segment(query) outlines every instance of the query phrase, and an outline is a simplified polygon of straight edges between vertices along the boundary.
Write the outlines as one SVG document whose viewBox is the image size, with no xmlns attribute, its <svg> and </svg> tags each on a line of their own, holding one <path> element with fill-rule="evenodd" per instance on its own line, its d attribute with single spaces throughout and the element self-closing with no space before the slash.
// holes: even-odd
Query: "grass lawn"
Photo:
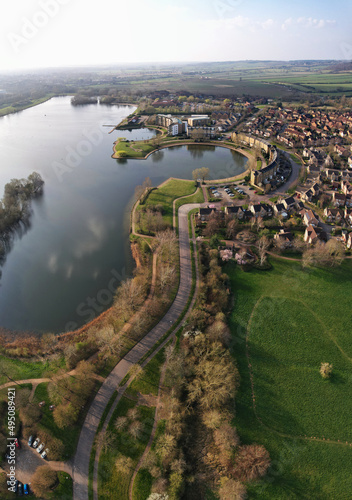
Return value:
<svg viewBox="0 0 352 500">
<path fill-rule="evenodd" d="M 20 359 L 10 359 L 0 355 L 0 385 L 11 381 L 4 375 L 5 373 L 10 376 L 14 380 L 22 380 L 36 378 L 48 377 L 48 373 L 57 371 L 60 367 L 57 363 L 54 365 L 48 361 L 42 362 L 31 362 Z M 64 361 L 63 357 L 60 363 L 64 367 Z"/>
<path fill-rule="evenodd" d="M 352 263 L 346 261 L 340 268 L 333 270 L 316 269 L 303 271 L 299 264 L 272 258 L 273 270 L 264 272 L 253 270 L 247 274 L 232 265 L 227 266 L 235 298 L 234 308 L 230 321 L 233 337 L 233 349 L 241 375 L 241 384 L 236 401 L 236 413 L 235 424 L 244 443 L 256 442 L 264 445 L 269 450 L 273 463 L 265 480 L 249 486 L 249 499 L 347 499 L 352 489 L 350 470 L 352 465 L 351 448 L 346 442 L 352 443 L 352 431 L 349 418 L 352 412 L 351 388 L 352 374 L 352 337 L 350 331 L 348 310 L 351 298 Z M 335 368 L 331 380 L 323 380 L 319 373 L 320 362 L 331 362 Z M 245 337 L 247 330 L 251 371 L 248 366 Z M 252 375 L 256 414 L 253 407 L 251 376 Z"/>
<path fill-rule="evenodd" d="M 48 383 L 43 383 L 38 385 L 34 397 L 34 401 L 44 401 L 46 402 L 45 406 L 41 408 L 42 413 L 42 417 L 37 427 L 47 432 L 54 437 L 59 439 L 63 442 L 65 447 L 63 459 L 68 459 L 74 454 L 85 415 L 90 405 L 91 399 L 87 402 L 77 421 L 76 425 L 67 427 L 64 429 L 60 429 L 55 423 L 53 416 L 53 412 L 49 410 L 49 405 L 52 404 L 49 397 L 47 389 Z M 93 398 L 101 383 L 96 383 L 96 389 L 90 398 Z"/>
<path fill-rule="evenodd" d="M 162 205 L 164 210 L 163 217 L 165 221 L 172 227 L 173 221 L 173 201 L 177 198 L 190 195 L 196 193 L 194 181 L 188 180 L 183 180 L 170 178 L 168 181 L 161 186 L 151 191 L 144 204 L 143 207 L 147 207 L 151 205 Z"/>
<path fill-rule="evenodd" d="M 51 500 L 72 500 L 73 496 L 73 482 L 71 476 L 65 472 L 59 471 L 58 470 L 58 474 L 59 484 L 50 495 L 48 498 Z"/>
<path fill-rule="evenodd" d="M 138 473 L 135 479 L 133 488 L 132 495 L 133 500 L 147 500 L 151 493 L 152 484 L 153 482 L 153 478 L 150 473 L 147 469 L 141 468 Z"/>
<path fill-rule="evenodd" d="M 141 374 L 135 378 L 131 384 L 126 391 L 126 395 L 137 396 L 138 392 L 139 393 L 147 395 L 149 394 L 157 396 L 158 392 L 160 377 L 160 373 L 162 365 L 164 361 L 164 349 L 161 349 L 151 360 L 146 366 Z"/>
<path fill-rule="evenodd" d="M 155 149 L 155 146 L 149 142 L 145 143 L 142 141 L 135 141 L 127 142 L 120 139 L 115 146 L 115 151 L 118 155 L 121 151 L 123 155 L 121 158 L 143 158 L 149 153 Z"/>
<path fill-rule="evenodd" d="M 113 425 L 117 417 L 126 415 L 129 409 L 135 407 L 137 403 L 124 396 L 118 404 L 114 412 L 108 427 L 108 432 L 112 432 L 114 443 L 106 453 L 102 453 L 99 462 L 99 499 L 103 499 L 128 498 L 128 491 L 130 482 L 134 469 L 130 470 L 130 474 L 122 474 L 116 471 L 115 466 L 116 457 L 121 453 L 126 456 L 131 457 L 133 461 L 133 466 L 136 466 L 149 440 L 154 420 L 155 407 L 138 406 L 139 415 L 138 419 L 143 423 L 143 431 L 140 439 L 133 438 L 126 430 L 122 431 L 117 431 Z M 158 392 L 161 368 L 164 361 L 164 347 L 151 360 L 146 366 L 141 374 L 137 376 L 125 393 L 128 396 L 135 397 L 139 392 L 146 395 L 150 394 L 156 396 Z M 152 478 L 147 470 L 141 469 L 137 475 L 133 490 L 133 498 L 136 500 L 141 500 L 149 496 L 152 482 Z"/>
<path fill-rule="evenodd" d="M 101 454 L 99 464 L 99 475 L 98 479 L 99 499 L 104 500 L 127 499 L 130 481 L 133 473 L 134 468 L 137 464 L 149 440 L 153 424 L 154 418 L 155 408 L 143 406 L 138 406 L 138 419 L 143 423 L 143 430 L 140 439 L 135 439 L 126 431 L 117 431 L 113 424 L 118 416 L 125 416 L 129 409 L 136 406 L 136 402 L 122 397 L 114 412 L 108 427 L 108 432 L 110 432 L 112 437 L 112 443 L 107 452 Z M 133 462 L 133 466 L 128 474 L 123 474 L 116 469 L 115 464 L 116 458 L 121 454 L 131 458 Z"/>
</svg>

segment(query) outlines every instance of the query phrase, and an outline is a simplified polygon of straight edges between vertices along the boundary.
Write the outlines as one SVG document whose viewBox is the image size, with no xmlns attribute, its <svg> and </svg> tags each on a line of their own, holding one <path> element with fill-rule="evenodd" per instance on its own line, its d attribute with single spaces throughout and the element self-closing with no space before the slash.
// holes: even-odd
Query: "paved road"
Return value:
<svg viewBox="0 0 352 500">
<path fill-rule="evenodd" d="M 74 460 L 73 474 L 74 486 L 74 500 L 88 500 L 88 482 L 89 460 L 91 451 L 98 426 L 105 408 L 111 397 L 130 368 L 140 360 L 168 330 L 181 314 L 188 300 L 192 283 L 192 273 L 188 231 L 188 211 L 200 205 L 193 204 L 182 206 L 179 210 L 179 235 L 180 257 L 180 284 L 177 295 L 171 307 L 163 318 L 114 368 L 101 387 L 91 405 L 82 428 Z"/>
<path fill-rule="evenodd" d="M 277 195 L 287 195 L 287 191 L 292 187 L 296 185 L 299 177 L 301 166 L 292 160 L 287 152 L 280 150 L 281 154 L 282 152 L 290 162 L 292 167 L 292 172 L 287 182 L 285 183 L 279 188 L 271 193 L 270 192 L 270 196 Z"/>
</svg>

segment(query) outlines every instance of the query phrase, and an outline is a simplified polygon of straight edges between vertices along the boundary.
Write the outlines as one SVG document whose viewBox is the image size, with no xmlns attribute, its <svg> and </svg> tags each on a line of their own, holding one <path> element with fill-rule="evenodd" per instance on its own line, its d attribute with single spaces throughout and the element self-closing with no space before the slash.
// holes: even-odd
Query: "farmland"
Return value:
<svg viewBox="0 0 352 500">
<path fill-rule="evenodd" d="M 193 93 L 199 92 L 216 96 L 236 95 L 240 96 L 244 95 L 297 100 L 304 94 L 309 94 L 327 96 L 352 95 L 352 74 L 350 70 L 336 70 L 336 61 L 300 61 L 294 62 L 266 61 L 241 61 L 239 62 L 207 63 L 181 66 L 176 66 L 152 75 L 144 73 L 125 75 L 124 81 L 118 84 L 121 90 L 126 89 L 126 85 L 133 87 L 137 86 L 147 92 L 152 90 L 187 91 Z"/>
<path fill-rule="evenodd" d="M 234 344 L 234 352 L 241 374 L 241 385 L 237 399 L 237 413 L 235 424 L 243 442 L 260 442 L 269 450 L 273 463 L 266 479 L 249 487 L 249 499 L 294 499 L 298 498 L 341 499 L 348 498 L 352 487 L 350 475 L 352 433 L 348 423 L 352 408 L 351 400 L 349 396 L 352 377 L 352 341 L 346 313 L 351 299 L 350 282 L 352 275 L 352 266 L 350 262 L 335 270 L 325 270 L 303 271 L 300 266 L 277 259 L 273 261 L 273 269 L 267 272 L 253 271 L 246 273 L 229 266 L 227 270 L 231 279 L 235 300 L 231 321 Z M 320 362 L 333 363 L 334 371 L 331 380 L 323 380 L 319 374 Z"/>
</svg>

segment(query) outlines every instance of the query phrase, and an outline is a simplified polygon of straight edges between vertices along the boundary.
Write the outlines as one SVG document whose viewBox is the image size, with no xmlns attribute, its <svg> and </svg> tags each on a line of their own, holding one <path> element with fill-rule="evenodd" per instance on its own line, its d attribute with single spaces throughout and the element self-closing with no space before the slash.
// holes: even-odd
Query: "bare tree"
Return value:
<svg viewBox="0 0 352 500">
<path fill-rule="evenodd" d="M 47 497 L 52 491 L 57 482 L 58 477 L 57 472 L 53 470 L 48 466 L 44 465 L 37 468 L 36 472 L 34 474 L 31 479 L 31 488 L 36 496 L 39 498 L 45 496 L 43 497 Z"/>
<path fill-rule="evenodd" d="M 117 418 L 114 425 L 115 425 L 115 428 L 119 431 L 123 430 L 126 428 L 128 421 L 127 417 L 123 416 L 121 416 Z"/>
<path fill-rule="evenodd" d="M 143 429 L 143 425 L 140 421 L 136 420 L 130 424 L 129 428 L 129 432 L 135 439 L 139 439 L 142 433 Z"/>
<path fill-rule="evenodd" d="M 227 224 L 226 231 L 226 237 L 229 239 L 234 239 L 238 231 L 239 227 L 238 221 L 236 219 L 232 218 Z"/>
<path fill-rule="evenodd" d="M 197 179 L 202 179 L 203 182 L 207 179 L 209 178 L 210 172 L 209 168 L 203 167 L 199 168 L 198 168 L 192 171 L 192 176 L 195 181 L 199 180 Z"/>
<path fill-rule="evenodd" d="M 118 472 L 124 475 L 126 475 L 130 473 L 133 469 L 134 468 L 133 461 L 131 458 L 123 455 L 119 455 L 115 462 L 115 466 Z"/>
<path fill-rule="evenodd" d="M 135 197 L 137 200 L 140 199 L 146 190 L 151 188 L 152 187 L 152 183 L 150 178 L 148 176 L 141 185 L 136 186 L 135 191 Z"/>
<path fill-rule="evenodd" d="M 260 261 L 260 265 L 262 266 L 265 263 L 266 259 L 266 253 L 270 246 L 270 241 L 266 236 L 262 236 L 258 241 L 258 249 Z"/>
<path fill-rule="evenodd" d="M 332 238 L 325 244 L 324 242 L 320 241 L 317 242 L 314 247 L 309 248 L 303 253 L 302 262 L 303 267 L 315 266 L 335 267 L 340 265 L 343 261 L 345 257 L 345 252 L 342 243 Z"/>
<path fill-rule="evenodd" d="M 175 268 L 174 266 L 166 265 L 161 265 L 159 271 L 159 280 L 161 291 L 165 291 L 163 290 L 172 282 L 173 278 L 175 275 Z"/>
<path fill-rule="evenodd" d="M 220 227 L 220 219 L 218 215 L 213 213 L 210 217 L 204 230 L 204 237 L 205 235 L 208 239 L 209 238 L 214 235 L 219 231 Z"/>
<path fill-rule="evenodd" d="M 108 430 L 102 435 L 102 449 L 103 453 L 107 453 L 112 446 L 114 442 L 114 435 L 112 431 Z"/>
<path fill-rule="evenodd" d="M 198 140 L 202 140 L 204 139 L 206 135 L 204 130 L 200 128 L 197 128 L 190 131 L 190 136 L 193 140 L 197 141 Z"/>
<path fill-rule="evenodd" d="M 253 444 L 251 445 L 244 445 L 240 447 L 236 455 L 235 468 L 235 476 L 242 480 L 249 481 L 261 478 L 266 474 L 271 462 L 269 452 L 262 446 Z"/>
<path fill-rule="evenodd" d="M 122 337 L 121 335 L 116 334 L 112 326 L 106 326 L 97 332 L 97 343 L 102 353 L 104 358 L 116 355 L 119 353 L 123 344 Z"/>
<path fill-rule="evenodd" d="M 220 488 L 219 490 L 220 500 L 244 500 L 247 496 L 246 491 L 246 487 L 241 483 L 232 479 L 226 478 L 222 478 Z"/>
</svg>

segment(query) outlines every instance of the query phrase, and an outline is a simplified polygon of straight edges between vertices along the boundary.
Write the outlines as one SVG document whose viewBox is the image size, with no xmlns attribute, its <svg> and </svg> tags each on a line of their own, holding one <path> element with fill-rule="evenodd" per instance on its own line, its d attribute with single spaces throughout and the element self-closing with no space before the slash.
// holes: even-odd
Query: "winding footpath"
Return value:
<svg viewBox="0 0 352 500">
<path fill-rule="evenodd" d="M 182 205 L 179 210 L 179 240 L 180 262 L 180 282 L 178 292 L 173 303 L 168 311 L 156 326 L 118 363 L 103 383 L 91 405 L 82 428 L 74 460 L 73 473 L 74 493 L 73 500 L 88 500 L 88 481 L 90 456 L 97 430 L 105 409 L 114 392 L 119 390 L 119 385 L 132 366 L 139 362 L 144 355 L 157 343 L 177 320 L 182 313 L 187 303 L 192 288 L 192 270 L 189 240 L 188 213 L 191 209 L 199 207 L 199 204 Z"/>
</svg>

